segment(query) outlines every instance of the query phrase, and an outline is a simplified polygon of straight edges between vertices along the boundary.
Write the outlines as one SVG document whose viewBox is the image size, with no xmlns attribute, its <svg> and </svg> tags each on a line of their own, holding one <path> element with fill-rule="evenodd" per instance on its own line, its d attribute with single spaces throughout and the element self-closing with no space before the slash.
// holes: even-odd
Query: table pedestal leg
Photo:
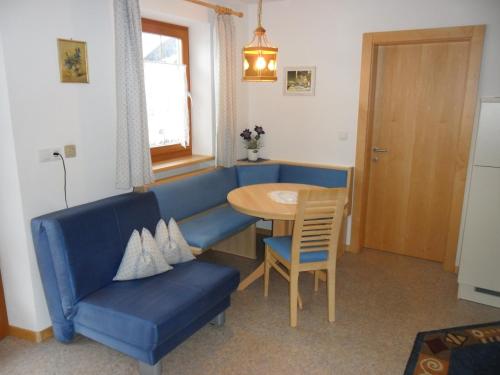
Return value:
<svg viewBox="0 0 500 375">
<path fill-rule="evenodd" d="M 254 271 L 243 280 L 240 283 L 238 287 L 238 291 L 241 291 L 245 289 L 255 281 L 264 275 L 264 262 L 262 262 Z"/>
<path fill-rule="evenodd" d="M 281 220 L 273 220 L 273 236 L 285 236 L 292 235 L 293 229 L 293 221 Z"/>
</svg>

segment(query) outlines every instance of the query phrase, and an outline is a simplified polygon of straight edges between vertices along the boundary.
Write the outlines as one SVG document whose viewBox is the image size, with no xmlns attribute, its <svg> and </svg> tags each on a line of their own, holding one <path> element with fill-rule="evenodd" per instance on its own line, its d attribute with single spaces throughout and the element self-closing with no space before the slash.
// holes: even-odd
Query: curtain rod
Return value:
<svg viewBox="0 0 500 375">
<path fill-rule="evenodd" d="M 199 5 L 212 9 L 217 13 L 219 14 L 223 14 L 234 15 L 240 17 L 240 18 L 244 16 L 244 14 L 245 13 L 236 11 L 230 8 L 225 7 L 199 0 L 184 0 L 198 5 Z"/>
</svg>

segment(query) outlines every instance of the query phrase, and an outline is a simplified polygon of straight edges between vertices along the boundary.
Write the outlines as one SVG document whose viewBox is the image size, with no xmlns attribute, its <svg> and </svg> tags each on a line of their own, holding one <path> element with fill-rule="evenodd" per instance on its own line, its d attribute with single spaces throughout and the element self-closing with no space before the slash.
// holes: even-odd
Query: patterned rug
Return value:
<svg viewBox="0 0 500 375">
<path fill-rule="evenodd" d="M 469 326 L 458 327 L 426 332 L 421 332 L 417 335 L 412 352 L 408 361 L 404 375 L 500 375 L 500 322 L 495 322 Z"/>
</svg>

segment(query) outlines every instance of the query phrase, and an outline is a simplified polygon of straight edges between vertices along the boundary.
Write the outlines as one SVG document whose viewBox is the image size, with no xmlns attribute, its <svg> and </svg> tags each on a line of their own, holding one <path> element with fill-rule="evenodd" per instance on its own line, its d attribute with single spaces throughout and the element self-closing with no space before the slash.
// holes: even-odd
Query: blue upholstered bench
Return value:
<svg viewBox="0 0 500 375">
<path fill-rule="evenodd" d="M 179 222 L 180 229 L 188 242 L 193 248 L 199 249 L 200 252 L 209 249 L 214 245 L 256 223 L 259 219 L 239 213 L 231 208 L 227 203 L 227 194 L 238 186 L 235 167 L 229 168 L 216 169 L 211 172 L 154 186 L 150 189 L 157 197 L 162 217 L 168 221 L 172 217 Z"/>
<path fill-rule="evenodd" d="M 195 253 L 199 253 L 209 249 L 213 249 L 230 252 L 255 258 L 255 224 L 259 219 L 239 213 L 229 206 L 227 202 L 227 196 L 230 191 L 239 187 L 253 184 L 282 182 L 310 184 L 327 187 L 350 187 L 350 168 L 316 167 L 281 163 L 271 164 L 241 165 L 229 168 L 215 168 L 209 172 L 174 180 L 157 183 L 147 188 L 157 196 L 162 217 L 167 220 L 172 217 L 180 223 L 180 227 L 183 234 Z M 244 234 L 246 239 L 228 244 L 232 249 L 222 245 L 224 241 Z M 254 228 L 249 232 L 243 232 L 248 228 Z M 241 248 L 246 246 L 248 250 Z"/>
<path fill-rule="evenodd" d="M 236 289 L 239 282 L 239 272 L 235 269 L 196 260 L 174 266 L 173 270 L 159 275 L 139 280 L 120 282 L 112 282 L 121 261 L 128 239 L 134 229 L 148 228 L 153 234 L 160 215 L 157 199 L 153 193 L 129 193 L 45 215 L 32 220 L 32 230 L 38 263 L 55 336 L 60 341 L 69 343 L 77 332 L 138 360 L 141 373 L 160 374 L 160 359 L 206 323 L 212 321 L 218 324 L 223 324 L 223 312 L 230 304 L 230 294 Z"/>
<path fill-rule="evenodd" d="M 121 261 L 128 240 L 133 230 L 144 227 L 153 232 L 160 217 L 168 220 L 172 217 L 179 221 L 181 229 L 191 246 L 203 250 L 212 248 L 253 226 L 258 219 L 238 213 L 227 204 L 226 197 L 230 191 L 240 186 L 261 183 L 284 182 L 311 184 L 328 187 L 350 187 L 350 170 L 283 164 L 265 164 L 240 166 L 222 169 L 217 168 L 207 173 L 158 184 L 150 188 L 153 192 L 125 194 L 41 216 L 32 220 L 32 232 L 38 262 L 55 336 L 59 341 L 68 342 L 79 333 L 139 360 L 141 372 L 159 374 L 161 358 L 206 323 L 212 321 L 220 325 L 223 321 L 223 313 L 230 303 L 230 295 L 239 284 L 239 272 L 231 268 L 202 262 L 196 260 L 175 266 L 170 272 L 144 279 L 124 282 L 112 282 Z M 255 248 L 255 232 L 252 244 Z"/>
</svg>

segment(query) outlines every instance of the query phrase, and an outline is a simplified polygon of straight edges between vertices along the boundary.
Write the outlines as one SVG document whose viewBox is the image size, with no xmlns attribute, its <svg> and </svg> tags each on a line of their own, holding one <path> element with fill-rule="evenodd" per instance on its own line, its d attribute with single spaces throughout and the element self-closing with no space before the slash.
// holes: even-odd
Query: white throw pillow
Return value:
<svg viewBox="0 0 500 375">
<path fill-rule="evenodd" d="M 149 230 L 143 227 L 141 234 L 142 243 L 143 249 L 145 253 L 150 255 L 153 262 L 159 273 L 160 273 L 173 269 L 166 261 L 158 247 L 156 242 L 154 238 Z"/>
<path fill-rule="evenodd" d="M 137 230 L 134 230 L 127 244 L 126 249 L 117 273 L 113 280 L 116 281 L 122 281 L 138 279 L 147 277 L 162 273 L 172 269 L 159 250 L 155 240 L 151 234 L 147 229 L 143 228 L 141 236 Z"/>
<path fill-rule="evenodd" d="M 156 226 L 155 235 L 155 239 L 159 249 L 160 249 L 161 252 L 164 246 L 168 246 L 168 245 L 170 241 L 169 236 L 167 225 L 163 219 L 160 219 L 157 224 Z M 167 261 L 169 264 L 171 263 Z"/>
<path fill-rule="evenodd" d="M 161 220 L 157 224 L 155 234 L 155 240 L 161 253 L 162 253 L 167 263 L 173 265 L 182 262 L 182 256 L 180 248 L 174 241 L 170 241 L 170 238 L 167 225 L 163 219 L 159 219 Z"/>
<path fill-rule="evenodd" d="M 170 238 L 167 225 L 163 219 L 159 219 L 161 220 L 157 224 L 155 234 L 155 240 L 158 246 L 158 248 L 164 257 L 168 264 L 174 265 L 181 262 L 181 252 L 179 247 L 174 241 L 170 241 Z"/>
<path fill-rule="evenodd" d="M 185 239 L 182 233 L 175 220 L 171 218 L 168 224 L 168 228 L 170 244 L 167 252 L 177 254 L 179 260 L 175 263 L 181 263 L 193 260 L 195 257 L 192 253 L 191 248 Z M 167 259 L 167 256 L 164 251 L 163 253 Z M 169 264 L 175 264 L 174 262 Z"/>
</svg>

